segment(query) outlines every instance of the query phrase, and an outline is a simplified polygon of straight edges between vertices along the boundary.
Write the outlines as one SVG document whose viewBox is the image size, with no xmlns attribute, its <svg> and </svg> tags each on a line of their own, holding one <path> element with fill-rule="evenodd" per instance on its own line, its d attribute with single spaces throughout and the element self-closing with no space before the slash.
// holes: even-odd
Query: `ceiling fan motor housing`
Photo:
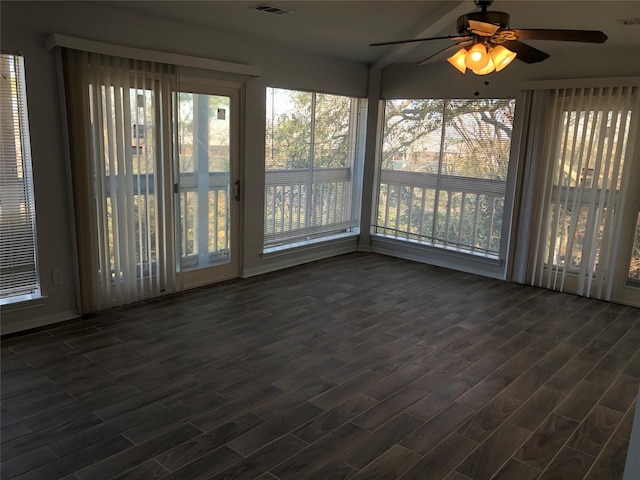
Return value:
<svg viewBox="0 0 640 480">
<path fill-rule="evenodd" d="M 473 12 L 460 16 L 457 21 L 457 30 L 460 35 L 468 34 L 469 30 L 469 20 L 487 23 L 499 26 L 502 30 L 508 28 L 510 17 L 508 13 L 495 11 L 484 11 L 480 12 Z"/>
</svg>

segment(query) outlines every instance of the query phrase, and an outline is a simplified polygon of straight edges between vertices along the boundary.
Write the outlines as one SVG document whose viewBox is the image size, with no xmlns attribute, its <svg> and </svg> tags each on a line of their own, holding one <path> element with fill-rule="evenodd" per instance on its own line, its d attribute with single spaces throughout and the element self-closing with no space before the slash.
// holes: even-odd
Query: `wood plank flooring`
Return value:
<svg viewBox="0 0 640 480">
<path fill-rule="evenodd" d="M 241 279 L 110 311 L 48 329 L 2 338 L 2 449 L 1 478 L 89 480 L 161 479 L 357 480 L 622 479 L 640 377 L 640 310 L 633 308 L 442 269 L 375 254 L 356 253 L 249 279 Z"/>
</svg>

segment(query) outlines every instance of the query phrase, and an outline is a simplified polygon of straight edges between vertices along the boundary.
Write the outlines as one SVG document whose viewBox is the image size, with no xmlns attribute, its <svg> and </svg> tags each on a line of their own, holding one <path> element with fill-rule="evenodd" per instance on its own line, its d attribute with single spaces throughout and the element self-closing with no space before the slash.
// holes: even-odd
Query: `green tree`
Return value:
<svg viewBox="0 0 640 480">
<path fill-rule="evenodd" d="M 272 92 L 271 115 L 267 118 L 266 143 L 267 169 L 290 169 L 309 168 L 312 164 L 315 168 L 332 167 L 347 167 L 349 163 L 348 153 L 349 139 L 349 129 L 351 125 L 352 99 L 341 96 L 294 91 L 283 91 Z"/>
</svg>

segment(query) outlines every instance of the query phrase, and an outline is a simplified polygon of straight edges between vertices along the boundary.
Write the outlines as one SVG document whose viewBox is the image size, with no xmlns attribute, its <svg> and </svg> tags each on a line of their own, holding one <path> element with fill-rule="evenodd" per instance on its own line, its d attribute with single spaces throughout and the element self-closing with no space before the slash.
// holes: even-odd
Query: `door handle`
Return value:
<svg viewBox="0 0 640 480">
<path fill-rule="evenodd" d="M 241 184 L 239 180 L 238 179 L 235 183 L 235 197 L 236 201 L 240 201 L 241 197 Z"/>
</svg>

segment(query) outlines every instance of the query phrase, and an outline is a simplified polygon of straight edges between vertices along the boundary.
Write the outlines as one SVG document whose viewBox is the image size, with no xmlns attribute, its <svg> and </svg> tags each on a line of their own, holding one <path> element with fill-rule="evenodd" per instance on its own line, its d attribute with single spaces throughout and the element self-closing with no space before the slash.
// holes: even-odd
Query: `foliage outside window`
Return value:
<svg viewBox="0 0 640 480">
<path fill-rule="evenodd" d="M 385 104 L 381 160 L 378 190 L 377 217 L 372 233 L 495 258 L 500 254 L 501 235 L 515 104 L 514 99 L 421 99 L 417 100 L 387 100 Z"/>
<path fill-rule="evenodd" d="M 0 150 L 0 303 L 8 303 L 13 301 L 31 298 L 40 292 L 37 268 L 35 231 L 35 208 L 32 179 L 32 171 L 23 56 L 3 53 L 1 57 L 0 74 L 0 117 L 1 121 Z"/>
<path fill-rule="evenodd" d="M 352 232 L 357 233 L 359 221 L 357 196 L 358 132 L 360 126 L 361 111 L 359 99 L 341 96 L 272 88 L 267 88 L 265 200 L 264 249 Z"/>
</svg>

